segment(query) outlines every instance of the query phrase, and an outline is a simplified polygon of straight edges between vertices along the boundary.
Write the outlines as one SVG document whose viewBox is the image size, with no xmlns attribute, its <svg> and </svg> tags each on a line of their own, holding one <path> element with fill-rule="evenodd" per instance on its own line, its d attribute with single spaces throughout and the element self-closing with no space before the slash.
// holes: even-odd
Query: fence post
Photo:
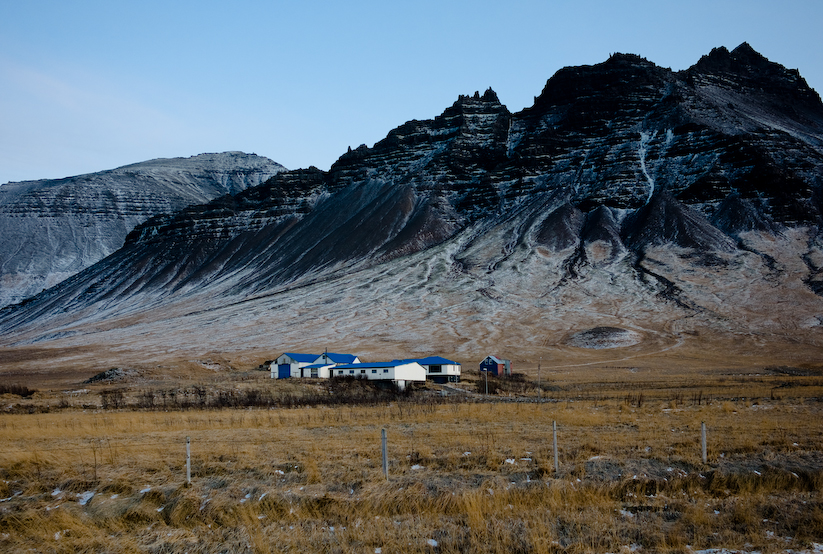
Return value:
<svg viewBox="0 0 823 554">
<path fill-rule="evenodd" d="M 187 481 L 187 485 L 191 485 L 191 473 L 190 450 L 190 438 L 188 435 L 186 438 L 186 467 Z"/>
<path fill-rule="evenodd" d="M 558 454 L 557 433 L 557 428 L 556 421 L 553 421 L 552 427 L 553 429 L 553 440 L 554 462 L 554 470 L 556 474 L 559 470 L 559 458 Z"/>
<path fill-rule="evenodd" d="M 97 455 L 96 457 L 97 450 L 97 446 L 93 440 L 92 439 L 92 444 L 91 442 L 93 452 L 94 460 L 94 481 L 96 482 L 98 478 L 97 471 Z"/>
<path fill-rule="evenodd" d="M 702 457 L 702 461 L 705 465 L 707 462 L 707 441 L 706 426 L 705 422 L 701 422 L 701 437 Z"/>
<path fill-rule="evenodd" d="M 387 443 L 387 436 L 385 428 L 381 429 L 382 447 L 382 466 L 385 477 L 388 481 L 388 466 Z"/>
</svg>

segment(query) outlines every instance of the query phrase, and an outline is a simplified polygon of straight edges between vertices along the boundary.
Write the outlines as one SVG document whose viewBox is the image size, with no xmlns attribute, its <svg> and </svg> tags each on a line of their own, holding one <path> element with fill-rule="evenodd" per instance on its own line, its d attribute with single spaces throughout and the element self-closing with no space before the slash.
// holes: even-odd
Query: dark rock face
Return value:
<svg viewBox="0 0 823 554">
<path fill-rule="evenodd" d="M 339 271 L 366 268 L 453 241 L 455 268 L 485 268 L 491 273 L 517 249 L 540 249 L 570 257 L 562 266 L 572 279 L 593 260 L 586 249 L 598 244 L 598 264 L 616 263 L 627 256 L 642 260 L 647 248 L 671 245 L 703 253 L 733 253 L 738 247 L 738 235 L 745 232 L 780 233 L 783 228 L 820 224 L 823 183 L 823 104 L 798 73 L 768 61 L 745 44 L 732 51 L 717 48 L 686 71 L 672 72 L 635 55 L 616 54 L 599 65 L 564 68 L 550 79 L 532 107 L 512 115 L 491 90 L 462 97 L 433 120 L 406 122 L 370 148 L 362 146 L 341 156 L 327 173 L 314 169 L 278 173 L 266 182 L 235 195 L 145 221 L 131 232 L 123 249 L 59 289 L 48 291 L 33 301 L 39 313 L 107 299 L 125 300 L 138 292 L 162 297 L 202 289 L 211 283 L 232 281 L 232 293 L 251 295 L 331 278 Z M 5 315 L 6 322 L 27 320 L 23 310 Z M 663 285 L 671 294 L 676 285 L 667 279 Z"/>
<path fill-rule="evenodd" d="M 653 196 L 648 204 L 637 210 L 627 219 L 623 229 L 626 244 L 641 251 L 645 246 L 670 243 L 679 246 L 704 251 L 730 251 L 734 249 L 734 242 L 725 234 L 714 226 L 699 212 L 677 201 L 668 192 L 662 192 Z"/>
<path fill-rule="evenodd" d="M 713 49 L 711 53 L 703 57 L 685 73 L 689 82 L 703 89 L 714 87 L 729 89 L 748 94 L 756 93 L 754 100 L 768 106 L 772 112 L 776 112 L 801 121 L 808 116 L 808 122 L 819 121 L 820 96 L 805 83 L 797 70 L 791 70 L 770 61 L 755 51 L 749 44 L 745 42 L 730 52 L 722 47 Z"/>
<path fill-rule="evenodd" d="M 781 226 L 777 225 L 766 212 L 759 199 L 742 198 L 739 194 L 735 193 L 729 195 L 719 206 L 712 219 L 712 224 L 719 229 L 731 236 L 735 236 L 741 232 L 752 231 L 758 231 L 775 235 L 780 232 Z"/>
<path fill-rule="evenodd" d="M 578 244 L 586 217 L 578 208 L 569 203 L 565 203 L 550 213 L 548 217 L 536 227 L 535 243 L 546 247 L 557 252 L 567 249 Z"/>
<path fill-rule="evenodd" d="M 587 213 L 586 223 L 582 231 L 581 238 L 586 245 L 597 241 L 601 241 L 610 245 L 613 250 L 618 250 L 623 248 L 624 246 L 620 236 L 620 224 L 615 216 L 614 210 L 602 205 Z"/>
</svg>

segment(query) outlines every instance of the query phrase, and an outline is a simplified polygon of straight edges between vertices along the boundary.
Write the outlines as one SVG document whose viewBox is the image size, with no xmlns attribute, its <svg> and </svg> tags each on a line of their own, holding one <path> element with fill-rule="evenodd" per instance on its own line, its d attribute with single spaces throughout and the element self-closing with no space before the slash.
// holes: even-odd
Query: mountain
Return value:
<svg viewBox="0 0 823 554">
<path fill-rule="evenodd" d="M 820 234 L 823 180 L 823 103 L 797 72 L 769 61 L 745 43 L 731 51 L 718 47 L 687 70 L 674 72 L 633 54 L 616 54 L 598 65 L 564 68 L 551 77 L 531 107 L 512 114 L 492 90 L 462 97 L 432 120 L 405 122 L 377 144 L 350 149 L 326 172 L 313 168 L 279 173 L 259 186 L 142 222 L 129 234 L 122 249 L 58 286 L 0 314 L 0 333 L 6 348 L 81 349 L 92 363 L 159 363 L 218 351 L 240 357 L 251 353 L 332 347 L 375 357 L 401 352 L 441 352 L 459 359 L 512 350 L 514 360 L 581 359 L 578 338 L 591 329 L 612 329 L 638 339 L 630 358 L 673 351 L 712 356 L 709 344 L 721 345 L 724 354 L 783 356 L 787 343 L 798 358 L 819 350 L 823 308 L 823 244 Z"/>
<path fill-rule="evenodd" d="M 155 215 L 173 212 L 191 204 L 199 204 L 227 194 L 235 194 L 265 181 L 285 168 L 266 158 L 237 152 L 205 154 L 188 158 L 158 159 L 130 165 L 107 171 L 62 179 L 6 183 L 0 189 L 0 233 L 4 238 L 0 248 L 0 306 L 17 302 L 57 283 L 104 258 L 121 247 L 127 234 L 138 224 Z"/>
</svg>

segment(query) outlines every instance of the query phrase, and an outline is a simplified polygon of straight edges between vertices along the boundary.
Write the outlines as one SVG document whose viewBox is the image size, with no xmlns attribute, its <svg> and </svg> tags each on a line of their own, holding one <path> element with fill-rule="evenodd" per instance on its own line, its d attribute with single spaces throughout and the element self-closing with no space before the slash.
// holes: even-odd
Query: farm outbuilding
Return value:
<svg viewBox="0 0 823 554">
<path fill-rule="evenodd" d="M 356 364 L 361 362 L 357 355 L 330 353 L 326 352 L 320 355 L 314 354 L 284 353 L 271 364 L 271 378 L 326 378 L 330 377 L 328 368 L 343 364 Z"/>
<path fill-rule="evenodd" d="M 301 376 L 308 378 L 328 378 L 331 376 L 330 371 L 336 365 L 332 364 L 314 363 L 301 368 Z"/>
<path fill-rule="evenodd" d="M 301 377 L 301 369 L 306 366 L 314 363 L 318 358 L 318 354 L 283 353 L 270 365 L 271 374 L 271 378 L 283 379 L 284 378 L 294 378 Z"/>
<path fill-rule="evenodd" d="M 493 355 L 489 355 L 480 364 L 480 372 L 489 372 L 496 376 L 511 376 L 512 371 L 511 368 L 511 361 L 507 359 L 503 359 Z"/>
<path fill-rule="evenodd" d="M 437 383 L 459 382 L 461 374 L 462 367 L 460 363 L 437 356 L 430 356 L 425 358 L 401 360 L 405 362 L 416 362 L 426 369 L 426 378 L 431 381 Z"/>
<path fill-rule="evenodd" d="M 344 364 L 357 364 L 361 363 L 358 356 L 350 354 L 342 354 L 325 352 L 314 360 L 313 364 L 339 365 Z"/>
<path fill-rule="evenodd" d="M 341 365 L 331 368 L 331 377 L 351 377 L 376 381 L 382 381 L 393 382 L 400 390 L 404 390 L 410 382 L 426 382 L 426 371 L 420 363 L 401 360 L 396 360 L 391 362 L 365 363 Z"/>
</svg>

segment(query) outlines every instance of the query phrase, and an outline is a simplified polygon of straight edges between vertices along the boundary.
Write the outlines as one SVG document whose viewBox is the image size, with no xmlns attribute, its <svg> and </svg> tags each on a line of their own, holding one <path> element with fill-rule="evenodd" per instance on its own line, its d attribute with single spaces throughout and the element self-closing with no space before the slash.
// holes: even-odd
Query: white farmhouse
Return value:
<svg viewBox="0 0 823 554">
<path fill-rule="evenodd" d="M 283 353 L 270 365 L 271 374 L 271 378 L 283 379 L 284 378 L 294 378 L 301 377 L 301 369 L 306 366 L 314 363 L 318 356 L 315 354 Z"/>
<path fill-rule="evenodd" d="M 333 365 L 352 364 L 359 364 L 361 362 L 358 356 L 349 354 L 341 354 L 325 352 L 314 360 L 313 364 Z"/>
<path fill-rule="evenodd" d="M 301 376 L 308 378 L 330 378 L 331 376 L 330 370 L 335 367 L 335 364 L 314 363 L 301 368 Z"/>
<path fill-rule="evenodd" d="M 396 360 L 391 362 L 373 363 L 365 363 L 341 365 L 331 368 L 331 377 L 351 377 L 376 381 L 382 381 L 393 382 L 400 390 L 404 390 L 409 383 L 416 382 L 426 382 L 426 370 L 419 363 L 412 361 Z"/>
<path fill-rule="evenodd" d="M 271 378 L 330 378 L 329 368 L 342 364 L 356 364 L 361 362 L 357 355 L 330 353 L 326 352 L 321 355 L 313 354 L 284 353 L 271 364 Z"/>
<path fill-rule="evenodd" d="M 461 374 L 461 364 L 457 362 L 438 356 L 431 356 L 424 358 L 402 360 L 405 362 L 416 362 L 423 366 L 426 371 L 426 378 L 431 381 L 437 383 L 459 382 Z"/>
<path fill-rule="evenodd" d="M 342 365 L 346 365 L 361 364 L 360 360 L 358 356 L 349 354 L 342 354 L 325 352 L 316 359 L 313 363 L 302 368 L 302 376 L 312 378 L 329 378 L 332 376 L 331 372 L 332 368 Z"/>
</svg>

